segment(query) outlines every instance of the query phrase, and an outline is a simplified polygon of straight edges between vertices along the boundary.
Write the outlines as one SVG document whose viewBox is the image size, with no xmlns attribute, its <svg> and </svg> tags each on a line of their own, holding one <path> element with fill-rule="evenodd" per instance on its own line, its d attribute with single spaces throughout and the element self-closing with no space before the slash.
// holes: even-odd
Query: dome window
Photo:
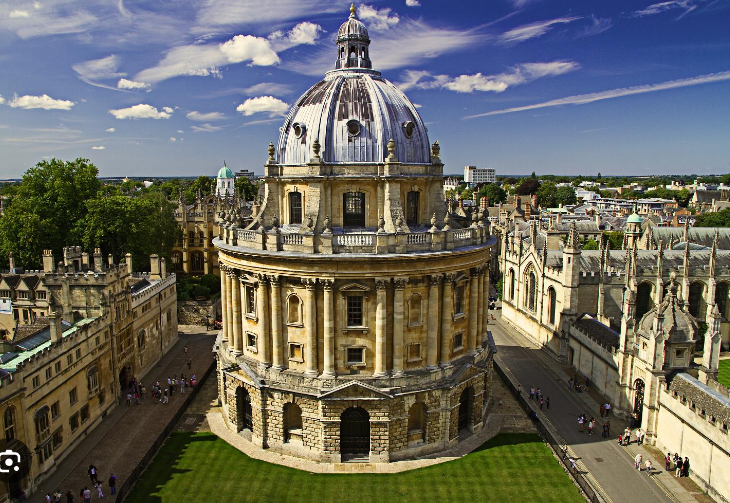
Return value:
<svg viewBox="0 0 730 503">
<path fill-rule="evenodd" d="M 412 138 L 414 132 L 415 126 L 413 122 L 411 121 L 407 121 L 402 124 L 402 125 L 405 135 L 408 139 Z"/>
<path fill-rule="evenodd" d="M 347 124 L 347 130 L 350 137 L 354 137 L 359 136 L 359 135 L 361 131 L 361 126 L 359 122 L 359 121 L 353 119 L 348 121 L 347 120 L 346 126 Z"/>
<path fill-rule="evenodd" d="M 293 131 L 296 138 L 300 138 L 304 135 L 306 131 L 306 127 L 304 124 L 298 123 L 294 123 L 293 127 Z"/>
</svg>

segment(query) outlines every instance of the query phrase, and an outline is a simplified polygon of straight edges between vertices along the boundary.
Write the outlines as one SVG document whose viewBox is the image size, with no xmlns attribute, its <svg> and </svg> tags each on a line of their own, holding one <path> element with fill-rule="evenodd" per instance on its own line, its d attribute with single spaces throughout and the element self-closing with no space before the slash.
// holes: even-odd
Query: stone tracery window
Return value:
<svg viewBox="0 0 730 503">
<path fill-rule="evenodd" d="M 549 315 L 548 313 L 549 324 L 554 325 L 556 320 L 556 291 L 552 286 L 548 288 Z"/>
<path fill-rule="evenodd" d="M 715 292 L 715 301 L 717 305 L 718 309 L 723 320 L 727 320 L 727 310 L 728 298 L 729 292 L 728 283 L 724 282 L 721 282 L 717 284 Z"/>
<path fill-rule="evenodd" d="M 694 282 L 690 284 L 689 295 L 689 311 L 692 316 L 699 320 L 704 318 L 705 313 L 701 312 L 701 309 L 703 302 L 704 284 L 700 282 Z"/>
<path fill-rule="evenodd" d="M 10 442 L 10 441 L 15 439 L 15 410 L 13 406 L 6 408 L 4 415 L 4 424 L 5 438 L 6 442 Z"/>
<path fill-rule="evenodd" d="M 525 291 L 524 298 L 524 307 L 531 311 L 535 311 L 536 307 L 536 303 L 537 285 L 536 276 L 534 270 L 529 269 L 524 278 Z"/>
</svg>

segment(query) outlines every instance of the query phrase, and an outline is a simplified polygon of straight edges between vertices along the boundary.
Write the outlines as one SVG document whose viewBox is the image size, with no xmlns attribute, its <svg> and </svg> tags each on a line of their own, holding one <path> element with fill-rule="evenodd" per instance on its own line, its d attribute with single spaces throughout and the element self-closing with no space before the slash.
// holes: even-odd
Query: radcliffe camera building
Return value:
<svg viewBox="0 0 730 503">
<path fill-rule="evenodd" d="M 458 442 L 460 431 L 481 429 L 490 386 L 493 349 L 487 332 L 488 263 L 493 242 L 484 213 L 477 209 L 466 218 L 448 213 L 442 190 L 443 172 L 438 141 L 430 146 L 425 125 L 407 97 L 371 67 L 368 30 L 355 16 L 355 9 L 338 31 L 335 68 L 296 102 L 284 122 L 277 145 L 270 144 L 265 171 L 265 198 L 253 208 L 253 223 L 245 226 L 235 212 L 224 213 L 220 236 L 215 240 L 221 271 L 224 328 L 217 341 L 219 390 L 227 423 L 259 446 L 323 461 L 339 461 L 354 458 L 385 462 L 442 450 Z"/>
</svg>

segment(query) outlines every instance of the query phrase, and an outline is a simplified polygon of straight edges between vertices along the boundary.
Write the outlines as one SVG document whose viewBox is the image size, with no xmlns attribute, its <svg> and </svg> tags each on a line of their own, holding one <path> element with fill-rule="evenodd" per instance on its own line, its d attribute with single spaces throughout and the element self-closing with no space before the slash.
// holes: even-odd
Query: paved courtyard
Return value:
<svg viewBox="0 0 730 503">
<path fill-rule="evenodd" d="M 57 489 L 64 495 L 70 488 L 77 495 L 86 486 L 93 490 L 87 472 L 89 465 L 94 464 L 99 470 L 99 480 L 103 482 L 104 493 L 110 500 L 107 480 L 112 472 L 116 475 L 118 489 L 138 465 L 151 446 L 183 405 L 186 395 L 180 395 L 179 390 L 174 394 L 167 405 L 157 403 L 149 397 L 150 385 L 158 380 L 165 384 L 168 376 L 184 373 L 189 376 L 196 375 L 200 378 L 213 363 L 212 345 L 214 341 L 214 332 L 207 332 L 201 327 L 181 327 L 180 340 L 147 375 L 139 379 L 148 388 L 148 394 L 141 404 L 128 407 L 124 400 L 60 463 L 56 470 L 34 493 L 31 500 L 40 501 L 44 495 Z M 183 348 L 187 345 L 193 367 L 188 371 Z M 92 501 L 97 499 L 96 491 L 92 491 Z"/>
</svg>

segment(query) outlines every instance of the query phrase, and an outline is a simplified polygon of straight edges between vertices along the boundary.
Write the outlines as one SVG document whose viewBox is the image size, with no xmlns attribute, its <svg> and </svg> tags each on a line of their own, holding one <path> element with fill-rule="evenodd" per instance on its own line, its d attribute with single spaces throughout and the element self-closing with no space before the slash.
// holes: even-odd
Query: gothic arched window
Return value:
<svg viewBox="0 0 730 503">
<path fill-rule="evenodd" d="M 715 300 L 722 319 L 727 319 L 727 310 L 728 298 L 729 292 L 728 283 L 724 282 L 721 282 L 717 284 L 715 292 Z"/>
<path fill-rule="evenodd" d="M 556 292 L 553 287 L 549 287 L 548 290 L 549 312 L 548 315 L 549 323 L 554 326 L 556 319 Z"/>
<path fill-rule="evenodd" d="M 692 316 L 699 320 L 704 318 L 704 314 L 701 309 L 703 302 L 704 284 L 700 282 L 694 282 L 690 285 L 689 294 L 689 311 Z"/>
</svg>

